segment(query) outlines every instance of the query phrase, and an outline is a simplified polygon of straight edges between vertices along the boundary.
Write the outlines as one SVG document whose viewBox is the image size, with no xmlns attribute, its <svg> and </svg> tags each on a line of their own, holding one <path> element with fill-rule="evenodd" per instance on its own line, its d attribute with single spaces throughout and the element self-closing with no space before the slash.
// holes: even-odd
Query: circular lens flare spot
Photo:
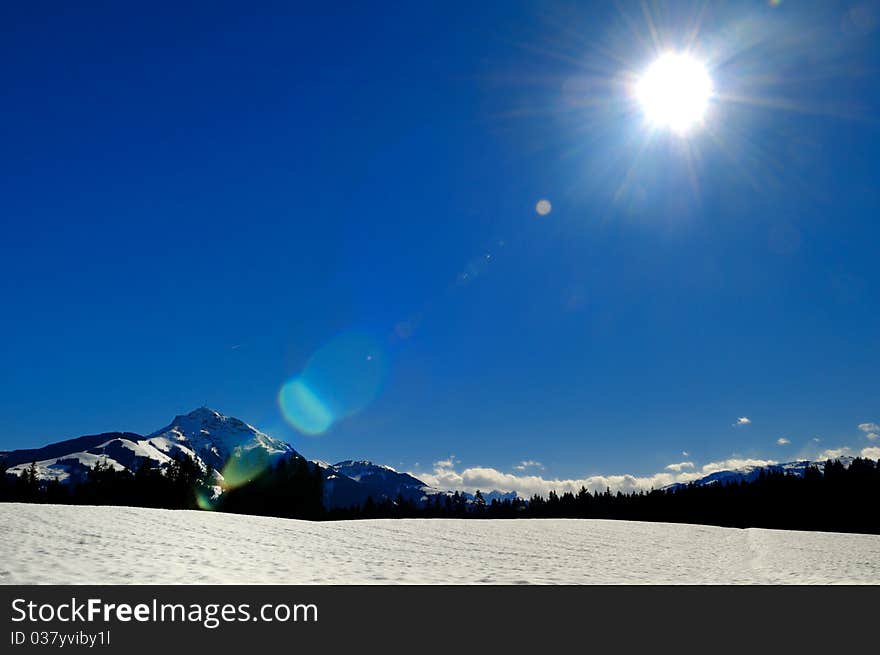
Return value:
<svg viewBox="0 0 880 655">
<path fill-rule="evenodd" d="M 713 90 L 712 81 L 704 65 L 687 54 L 673 53 L 666 53 L 653 62 L 638 81 L 635 90 L 636 97 L 649 123 L 653 126 L 667 128 L 678 134 L 685 134 L 703 121 Z"/>
<path fill-rule="evenodd" d="M 285 383 L 281 388 L 278 395 L 279 407 L 286 421 L 302 433 L 312 436 L 323 434 L 336 422 L 360 411 L 370 404 L 379 393 L 384 378 L 385 364 L 383 351 L 377 342 L 362 334 L 346 333 L 330 341 L 312 355 L 302 372 Z"/>
<path fill-rule="evenodd" d="M 309 435 L 318 435 L 327 430 L 334 421 L 333 413 L 328 409 L 322 400 L 308 385 L 306 381 L 299 377 L 293 379 L 282 386 L 278 400 L 283 416 L 288 422 L 299 430 Z"/>
</svg>

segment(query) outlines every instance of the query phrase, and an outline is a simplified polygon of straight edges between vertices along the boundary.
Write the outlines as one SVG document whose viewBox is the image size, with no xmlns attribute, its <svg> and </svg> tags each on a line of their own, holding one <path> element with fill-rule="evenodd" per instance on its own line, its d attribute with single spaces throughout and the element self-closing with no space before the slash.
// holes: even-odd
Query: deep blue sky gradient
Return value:
<svg viewBox="0 0 880 655">
<path fill-rule="evenodd" d="M 343 3 L 310 7 L 286 3 L 75 3 L 34 3 L 3 3 L 0 49 L 0 290 L 0 449 L 33 446 L 77 435 L 117 429 L 149 432 L 203 403 L 291 441 L 307 455 L 325 460 L 366 457 L 410 470 L 454 453 L 463 463 L 508 469 L 521 459 L 540 460 L 554 476 L 655 471 L 689 453 L 697 462 L 740 455 L 792 459 L 818 434 L 826 445 L 863 444 L 856 424 L 880 419 L 878 119 L 880 5 L 868 3 L 736 3 L 713 6 L 702 18 L 699 43 L 719 55 L 712 73 L 719 93 L 748 95 L 751 100 L 715 102 L 705 131 L 687 141 L 647 132 L 614 81 L 651 60 L 630 29 L 648 33 L 640 9 L 544 3 Z M 322 345 L 346 330 L 371 335 L 384 349 L 388 375 L 374 403 L 319 437 L 306 437 L 285 424 L 275 399 L 280 386 Z M 671 43 L 683 39 L 695 9 L 676 4 L 658 20 Z M 540 197 L 554 204 L 549 217 L 533 211 Z M 738 416 L 749 416 L 752 425 L 733 428 Z"/>
</svg>

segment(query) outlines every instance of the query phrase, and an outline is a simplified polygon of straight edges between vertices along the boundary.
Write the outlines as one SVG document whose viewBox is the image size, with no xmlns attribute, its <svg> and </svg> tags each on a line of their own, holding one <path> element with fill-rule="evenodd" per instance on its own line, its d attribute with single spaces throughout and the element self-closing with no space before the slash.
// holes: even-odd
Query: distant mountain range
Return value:
<svg viewBox="0 0 880 655">
<path fill-rule="evenodd" d="M 204 470 L 212 469 L 218 494 L 226 486 L 238 484 L 279 458 L 300 455 L 290 444 L 267 435 L 245 422 L 203 406 L 186 415 L 176 416 L 170 424 L 147 436 L 129 432 L 111 432 L 85 436 L 49 444 L 41 448 L 15 450 L 0 454 L 9 475 L 19 475 L 33 463 L 40 479 L 72 483 L 84 479 L 89 469 L 99 462 L 118 470 L 134 471 L 145 462 L 162 469 L 179 454 L 193 458 Z M 361 505 L 371 496 L 376 502 L 401 496 L 410 502 L 420 504 L 432 496 L 450 492 L 434 488 L 410 474 L 364 460 L 347 460 L 332 464 L 311 460 L 311 465 L 321 469 L 324 481 L 324 503 L 327 508 Z M 822 469 L 824 462 L 800 461 L 714 472 L 693 482 L 699 486 L 756 480 L 763 471 L 780 471 L 802 476 L 808 466 L 815 465 Z M 517 498 L 516 492 L 491 490 L 482 493 L 486 502 Z M 666 488 L 676 489 L 686 485 L 677 483 Z M 465 493 L 467 501 L 473 501 L 473 494 Z M 840 458 L 847 465 L 852 458 Z"/>
<path fill-rule="evenodd" d="M 726 485 L 731 483 L 752 482 L 758 479 L 762 473 L 785 473 L 802 477 L 809 466 L 816 466 L 821 472 L 824 468 L 825 461 L 800 460 L 790 462 L 756 466 L 749 466 L 728 470 L 716 471 L 690 483 L 699 486 L 706 486 L 716 484 Z M 835 459 L 847 467 L 854 458 L 847 456 L 842 456 Z M 669 489 L 676 489 L 687 486 L 687 483 L 674 483 L 664 488 Z"/>
</svg>

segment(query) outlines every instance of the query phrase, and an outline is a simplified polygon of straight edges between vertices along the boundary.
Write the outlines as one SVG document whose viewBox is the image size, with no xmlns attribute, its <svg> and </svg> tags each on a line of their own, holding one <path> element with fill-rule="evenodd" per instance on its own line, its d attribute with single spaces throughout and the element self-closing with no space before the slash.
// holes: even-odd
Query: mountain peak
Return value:
<svg viewBox="0 0 880 655">
<path fill-rule="evenodd" d="M 398 473 L 393 467 L 375 463 L 369 460 L 343 460 L 333 465 L 334 468 L 339 469 L 354 469 L 354 468 L 366 470 L 383 470 Z"/>
<path fill-rule="evenodd" d="M 209 420 L 225 419 L 226 417 L 220 412 L 206 406 L 201 406 L 184 415 L 179 415 L 174 419 L 187 418 Z"/>
<path fill-rule="evenodd" d="M 264 434 L 256 428 L 234 417 L 229 417 L 209 407 L 202 406 L 184 415 L 177 415 L 170 424 L 147 437 L 154 443 L 184 445 L 189 448 L 203 460 L 215 468 L 221 468 L 231 456 L 259 449 L 272 456 L 295 453 L 294 449 L 287 443 Z"/>
</svg>

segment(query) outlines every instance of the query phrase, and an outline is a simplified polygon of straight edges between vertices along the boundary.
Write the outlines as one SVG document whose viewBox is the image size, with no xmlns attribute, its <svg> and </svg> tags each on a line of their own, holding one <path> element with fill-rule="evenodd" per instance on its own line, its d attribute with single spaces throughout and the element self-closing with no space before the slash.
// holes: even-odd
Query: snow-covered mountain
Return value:
<svg viewBox="0 0 880 655">
<path fill-rule="evenodd" d="M 226 484 L 238 484 L 264 468 L 278 458 L 300 455 L 290 444 L 267 435 L 256 428 L 234 417 L 228 417 L 213 409 L 202 407 L 187 414 L 176 416 L 170 424 L 146 436 L 128 432 L 114 432 L 90 435 L 50 444 L 41 448 L 11 451 L 0 456 L 11 475 L 19 475 L 34 462 L 37 475 L 40 479 L 74 483 L 84 479 L 89 469 L 99 462 L 114 469 L 135 471 L 145 462 L 159 468 L 166 467 L 176 456 L 185 455 L 194 459 L 203 470 L 213 469 L 218 491 Z M 442 493 L 414 477 L 371 462 L 347 460 L 334 465 L 313 460 L 312 465 L 321 469 L 324 477 L 324 502 L 327 507 L 344 507 L 363 504 L 369 496 L 378 502 L 386 498 L 394 501 L 400 494 L 409 501 L 419 503 L 431 494 Z"/>
<path fill-rule="evenodd" d="M 814 466 L 823 472 L 826 461 L 799 460 L 790 462 L 758 466 L 749 466 L 727 470 L 717 471 L 693 481 L 692 484 L 699 486 L 718 484 L 724 485 L 733 483 L 750 482 L 757 480 L 762 473 L 785 473 L 802 477 L 809 466 Z M 835 458 L 845 466 L 849 466 L 854 458 L 847 456 Z M 669 489 L 677 489 L 688 486 L 684 483 L 674 483 L 664 488 Z"/>
<path fill-rule="evenodd" d="M 359 483 L 361 491 L 376 499 L 387 498 L 394 500 L 400 495 L 409 502 L 420 503 L 427 501 L 431 496 L 453 494 L 451 492 L 432 487 L 410 474 L 398 472 L 390 466 L 381 465 L 365 460 L 346 460 L 330 466 L 336 473 Z M 515 499 L 519 496 L 516 491 L 505 492 L 493 490 L 480 492 L 488 505 L 494 500 L 502 501 Z M 467 502 L 472 503 L 475 495 L 468 492 L 461 492 Z"/>
<path fill-rule="evenodd" d="M 287 443 L 274 439 L 238 419 L 225 416 L 214 410 L 203 407 L 187 414 L 178 416 L 167 426 L 145 437 L 134 433 L 120 432 L 91 435 L 52 444 L 39 449 L 12 451 L 4 458 L 10 474 L 18 474 L 35 461 L 37 475 L 42 479 L 57 479 L 62 482 L 75 482 L 84 477 L 88 470 L 98 462 L 118 470 L 127 469 L 134 471 L 145 462 L 160 468 L 164 467 L 177 455 L 191 456 L 203 469 L 211 468 L 215 470 L 219 485 L 223 483 L 223 468 L 232 459 L 259 459 L 266 463 L 277 457 L 296 454 L 295 450 Z"/>
<path fill-rule="evenodd" d="M 338 474 L 358 482 L 361 488 L 375 499 L 386 497 L 393 499 L 400 495 L 409 502 L 422 502 L 429 496 L 441 493 L 441 491 L 430 487 L 420 480 L 409 474 L 399 472 L 388 466 L 380 465 L 364 460 L 357 461 L 347 460 L 332 465 L 332 469 Z"/>
<path fill-rule="evenodd" d="M 268 436 L 252 426 L 234 417 L 227 417 L 216 411 L 202 406 L 189 414 L 176 416 L 172 423 L 147 437 L 148 443 L 166 454 L 182 452 L 217 470 L 221 470 L 232 457 L 258 456 L 271 458 L 298 454 L 290 444 Z"/>
<path fill-rule="evenodd" d="M 38 478 L 46 480 L 56 479 L 62 483 L 76 482 L 84 478 L 88 470 L 99 462 L 117 470 L 129 469 L 134 471 L 146 459 L 161 467 L 171 460 L 168 454 L 160 451 L 145 441 L 144 437 L 133 433 L 116 432 L 89 435 L 48 445 L 41 448 L 11 451 L 4 460 L 9 474 L 18 475 L 33 462 Z"/>
</svg>

